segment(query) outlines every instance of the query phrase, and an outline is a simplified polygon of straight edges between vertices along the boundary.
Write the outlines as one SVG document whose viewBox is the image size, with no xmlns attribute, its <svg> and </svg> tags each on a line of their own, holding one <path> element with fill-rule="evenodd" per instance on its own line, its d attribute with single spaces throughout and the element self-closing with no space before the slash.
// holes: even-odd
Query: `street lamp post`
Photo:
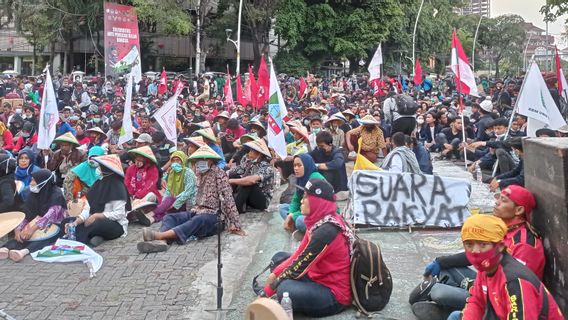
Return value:
<svg viewBox="0 0 568 320">
<path fill-rule="evenodd" d="M 237 76 L 240 72 L 240 42 L 242 18 L 242 12 L 243 0 L 240 0 L 239 4 L 238 19 L 237 35 L 237 39 L 236 41 L 231 39 L 232 29 L 227 29 L 225 30 L 227 37 L 227 41 L 232 43 L 235 45 L 236 49 L 236 74 Z"/>
<path fill-rule="evenodd" d="M 472 54 L 472 68 L 475 73 L 475 53 L 476 43 L 478 35 L 478 33 L 483 16 L 484 15 L 480 15 L 480 17 L 477 26 L 474 38 Z"/>
<path fill-rule="evenodd" d="M 525 47 L 524 53 L 523 56 L 523 65 L 525 71 L 527 69 L 526 56 L 531 39 L 533 34 L 531 33 L 530 32 L 529 37 L 527 43 Z"/>
<path fill-rule="evenodd" d="M 425 0 L 422 0 L 419 9 L 415 22 L 414 27 L 412 41 L 412 60 L 413 70 L 415 70 L 415 66 L 416 60 L 415 56 L 416 36 L 417 26 L 421 13 Z"/>
<path fill-rule="evenodd" d="M 200 41 L 201 35 L 201 0 L 197 0 L 197 16 L 196 27 L 197 31 L 196 38 L 196 44 L 195 69 L 195 73 L 198 77 L 200 72 L 201 56 L 201 45 Z"/>
</svg>

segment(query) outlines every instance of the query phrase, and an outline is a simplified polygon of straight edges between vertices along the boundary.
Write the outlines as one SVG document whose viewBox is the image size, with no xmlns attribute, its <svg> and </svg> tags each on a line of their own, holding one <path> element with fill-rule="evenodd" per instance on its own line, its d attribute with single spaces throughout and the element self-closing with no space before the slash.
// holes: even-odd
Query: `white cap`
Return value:
<svg viewBox="0 0 568 320">
<path fill-rule="evenodd" d="M 489 113 L 493 111 L 493 105 L 491 101 L 491 97 L 487 96 L 485 100 L 480 103 L 480 108 Z"/>
</svg>

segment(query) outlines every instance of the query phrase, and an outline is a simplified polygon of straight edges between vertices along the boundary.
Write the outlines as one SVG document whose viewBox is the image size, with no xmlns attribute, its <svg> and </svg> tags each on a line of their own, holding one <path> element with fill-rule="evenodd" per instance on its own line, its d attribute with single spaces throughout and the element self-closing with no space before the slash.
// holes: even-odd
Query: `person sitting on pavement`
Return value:
<svg viewBox="0 0 568 320">
<path fill-rule="evenodd" d="M 17 140 L 13 149 L 14 152 L 18 152 L 25 148 L 31 148 L 37 143 L 38 137 L 35 127 L 33 123 L 28 121 L 25 121 L 22 128 L 21 133 Z"/>
<path fill-rule="evenodd" d="M 461 236 L 467 259 L 479 272 L 473 286 L 470 291 L 470 295 L 463 311 L 454 311 L 447 320 L 486 319 L 537 319 L 560 320 L 564 318 L 554 298 L 539 279 L 529 268 L 509 254 L 506 249 L 506 240 L 507 226 L 499 217 L 478 214 L 468 218 L 462 227 Z"/>
<path fill-rule="evenodd" d="M 460 153 L 463 149 L 462 119 L 458 117 L 454 117 L 449 120 L 450 127 L 442 129 L 435 139 L 436 144 L 440 146 L 442 151 L 441 156 L 451 160 L 453 156 L 456 159 L 460 159 Z"/>
<path fill-rule="evenodd" d="M 350 272 L 350 259 L 351 243 L 355 238 L 336 211 L 337 207 L 333 187 L 323 179 L 308 179 L 302 188 L 303 192 L 300 210 L 305 222 L 307 233 L 294 253 L 279 252 L 273 258 L 273 262 L 278 255 L 278 259 L 288 258 L 274 268 L 267 280 L 262 295 L 270 297 L 276 294 L 280 301 L 285 291 L 289 296 L 293 302 L 293 309 L 295 313 L 300 313 L 310 317 L 322 317 L 334 315 L 348 308 L 351 303 Z"/>
<path fill-rule="evenodd" d="M 30 194 L 22 206 L 22 211 L 25 213 L 26 217 L 15 230 L 15 237 L 0 247 L 0 260 L 9 258 L 15 262 L 19 262 L 28 254 L 54 243 L 57 238 L 56 234 L 48 239 L 37 241 L 29 241 L 37 230 L 43 230 L 50 227 L 53 224 L 57 225 L 64 219 L 67 213 L 67 206 L 61 190 L 55 183 L 55 174 L 49 170 L 45 169 L 41 169 L 32 173 L 32 179 L 30 185 Z"/>
<path fill-rule="evenodd" d="M 497 198 L 493 211 L 493 215 L 503 220 L 508 229 L 504 239 L 504 243 L 512 257 L 519 261 L 541 279 L 544 271 L 545 259 L 542 241 L 530 224 L 532 211 L 536 207 L 536 202 L 531 192 L 520 186 L 511 185 L 503 190 Z M 469 295 L 467 290 L 477 276 L 476 272 L 468 268 L 471 264 L 464 252 L 453 255 L 437 257 L 434 261 L 427 266 L 424 275 L 429 282 L 432 276 L 437 278 L 425 299 L 430 301 L 413 302 L 412 309 L 419 319 L 437 319 L 444 318 L 444 314 L 454 310 L 460 310 L 464 307 L 466 300 Z"/>
<path fill-rule="evenodd" d="M 246 212 L 248 206 L 254 209 L 261 210 L 267 209 L 272 198 L 274 172 L 270 163 L 271 155 L 270 151 L 263 139 L 257 139 L 245 143 L 244 146 L 248 147 L 249 151 L 246 157 L 235 167 L 228 171 L 229 182 L 235 191 L 234 196 L 237 209 L 241 214 Z"/>
<path fill-rule="evenodd" d="M 309 154 L 313 159 L 318 170 L 333 187 L 337 197 L 341 191 L 342 193 L 339 201 L 346 200 L 348 188 L 348 181 L 343 150 L 336 148 L 333 144 L 333 139 L 332 134 L 328 131 L 322 131 L 317 134 L 316 138 L 317 148 L 311 151 Z"/>
<path fill-rule="evenodd" d="M 131 204 L 129 194 L 124 182 L 124 173 L 120 159 L 117 155 L 104 155 L 91 158 L 98 164 L 98 168 L 100 172 L 99 179 L 92 186 L 87 193 L 86 198 L 87 200 L 80 215 L 75 218 L 69 218 L 64 220 L 65 233 L 67 234 L 69 230 L 69 224 L 73 224 L 77 227 L 75 231 L 76 240 L 85 244 L 95 247 L 99 245 L 104 241 L 126 236 L 128 224 L 127 212 L 131 210 Z"/>
<path fill-rule="evenodd" d="M 495 192 L 498 188 L 502 189 L 507 187 L 511 185 L 515 185 L 524 186 L 524 166 L 523 161 L 524 155 L 523 151 L 522 138 L 520 137 L 516 137 L 509 139 L 506 142 L 519 159 L 519 161 L 515 168 L 512 170 L 501 174 L 492 179 L 489 186 L 491 192 Z"/>
<path fill-rule="evenodd" d="M 94 146 L 89 150 L 87 159 L 70 170 L 63 182 L 64 195 L 67 202 L 77 199 L 80 195 L 85 195 L 90 187 L 99 179 L 97 172 L 98 164 L 93 159 L 93 157 L 105 155 L 104 149 L 99 146 Z"/>
<path fill-rule="evenodd" d="M 317 146 L 316 139 L 317 134 L 323 130 L 322 121 L 320 117 L 321 116 L 315 116 L 310 119 L 310 134 L 308 138 L 310 150 L 311 151 L 315 150 Z"/>
<path fill-rule="evenodd" d="M 62 187 L 64 180 L 69 173 L 71 169 L 78 165 L 82 162 L 86 160 L 86 155 L 82 150 L 76 149 L 80 144 L 74 136 L 69 132 L 68 132 L 58 137 L 52 141 L 58 145 L 59 150 L 52 152 L 51 149 L 43 150 L 41 154 L 49 156 L 49 160 L 47 163 L 47 169 L 56 173 L 56 182 L 59 187 Z"/>
<path fill-rule="evenodd" d="M 420 174 L 422 173 L 415 154 L 407 145 L 407 136 L 401 132 L 396 132 L 391 138 L 394 148 L 384 159 L 382 166 L 384 170 L 391 172 L 400 173 L 404 172 Z"/>
<path fill-rule="evenodd" d="M 167 251 L 169 243 L 175 241 L 180 244 L 184 244 L 190 240 L 208 237 L 217 233 L 221 228 L 218 223 L 222 223 L 228 232 L 243 235 L 247 235 L 242 228 L 230 185 L 226 173 L 215 164 L 221 160 L 221 156 L 206 145 L 199 148 L 189 159 L 196 162 L 198 189 L 195 205 L 188 212 L 170 213 L 165 216 L 159 231 L 153 231 L 148 228 L 143 229 L 143 241 L 138 243 L 137 248 L 142 253 Z"/>
<path fill-rule="evenodd" d="M 379 127 L 379 122 L 374 119 L 371 115 L 367 115 L 358 121 L 362 125 L 346 133 L 346 143 L 350 152 L 357 151 L 359 148 L 359 143 L 361 143 L 360 149 L 363 156 L 373 163 L 377 162 L 380 150 L 382 150 L 384 155 L 386 154 L 386 145 L 383 132 Z"/>
<path fill-rule="evenodd" d="M 421 172 L 425 174 L 433 174 L 433 167 L 431 158 L 430 153 L 427 148 L 414 137 L 410 137 L 406 136 L 407 144 L 414 154 L 419 165 Z"/>
<path fill-rule="evenodd" d="M 150 224 L 162 221 L 164 216 L 169 213 L 187 211 L 194 206 L 197 192 L 196 177 L 192 169 L 188 167 L 188 156 L 181 151 L 175 151 L 170 158 L 171 165 L 165 178 L 167 187 L 161 202 L 154 210 L 145 215 L 149 220 Z"/>
<path fill-rule="evenodd" d="M 280 216 L 284 219 L 284 229 L 288 231 L 293 231 L 297 229 L 300 232 L 306 232 L 306 226 L 304 222 L 304 216 L 301 215 L 300 208 L 300 202 L 303 196 L 304 192 L 301 188 L 296 188 L 290 204 L 280 204 L 279 209 Z M 299 186 L 305 185 L 309 179 L 326 179 L 323 175 L 317 171 L 316 165 L 312 157 L 308 154 L 305 153 L 295 156 L 293 162 L 294 174 L 297 180 L 296 184 Z"/>
<path fill-rule="evenodd" d="M 345 149 L 345 132 L 341 128 L 342 124 L 346 121 L 345 117 L 339 112 L 330 117 L 326 120 L 326 124 L 328 127 L 328 131 L 331 133 L 333 146 L 338 149 Z M 315 139 L 317 140 L 317 135 Z"/>
<path fill-rule="evenodd" d="M 309 149 L 309 134 L 306 128 L 298 121 L 291 121 L 287 123 L 289 129 L 293 134 L 294 142 L 287 144 L 286 149 L 288 157 L 281 160 L 291 161 L 294 156 L 304 153 L 307 153 Z"/>
<path fill-rule="evenodd" d="M 434 111 L 430 111 L 425 114 L 425 125 L 421 128 L 420 136 L 425 137 L 425 143 L 424 145 L 426 149 L 432 152 L 440 152 L 441 146 L 436 143 L 435 138 L 442 130 L 442 126 L 438 122 L 438 114 Z"/>
<path fill-rule="evenodd" d="M 0 154 L 0 213 L 15 211 L 19 205 L 19 198 L 16 193 L 15 178 L 14 173 L 16 169 L 16 160 L 8 154 Z"/>
<path fill-rule="evenodd" d="M 19 193 L 22 200 L 25 200 L 28 194 L 29 194 L 29 190 L 27 189 L 31 182 L 33 173 L 40 169 L 40 168 L 35 165 L 35 155 L 33 151 L 29 148 L 25 148 L 18 153 L 17 160 L 17 165 L 15 173 L 15 179 L 17 187 L 17 192 Z"/>
<path fill-rule="evenodd" d="M 89 135 L 91 141 L 88 146 L 89 149 L 95 146 L 104 146 L 107 138 L 106 133 L 105 133 L 98 127 L 94 127 L 92 128 L 86 130 L 86 131 Z"/>
<path fill-rule="evenodd" d="M 226 166 L 226 162 L 223 151 L 219 146 L 217 143 L 217 140 L 212 129 L 210 128 L 205 128 L 196 131 L 197 135 L 199 135 L 203 137 L 204 142 L 222 158 L 216 164 L 219 168 L 224 170 Z"/>
<path fill-rule="evenodd" d="M 514 168 L 515 164 L 514 160 L 510 154 L 510 149 L 508 145 L 504 144 L 503 140 L 507 132 L 508 124 L 508 120 L 504 118 L 500 118 L 493 121 L 494 138 L 488 141 L 479 141 L 472 143 L 467 146 L 468 149 L 473 150 L 479 147 L 489 147 L 485 154 L 472 164 L 470 166 L 470 172 L 473 172 L 478 165 L 483 170 L 492 170 L 496 162 L 498 163 L 498 168 L 500 173 L 510 172 Z"/>
</svg>

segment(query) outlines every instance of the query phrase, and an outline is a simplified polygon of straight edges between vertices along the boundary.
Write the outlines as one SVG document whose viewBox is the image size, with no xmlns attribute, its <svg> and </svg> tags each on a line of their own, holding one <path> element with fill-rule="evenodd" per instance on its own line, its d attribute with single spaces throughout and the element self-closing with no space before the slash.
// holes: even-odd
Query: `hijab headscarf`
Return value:
<svg viewBox="0 0 568 320">
<path fill-rule="evenodd" d="M 32 173 L 35 168 L 35 156 L 34 152 L 30 149 L 27 148 L 22 150 L 18 153 L 17 162 L 18 163 L 20 158 L 23 154 L 27 155 L 29 159 L 29 164 L 27 168 L 22 168 L 18 165 L 17 165 L 15 173 L 15 179 L 23 182 L 25 186 L 29 186 L 32 178 Z"/>
<path fill-rule="evenodd" d="M 67 206 L 65 199 L 61 190 L 55 183 L 55 174 L 49 170 L 45 169 L 40 169 L 31 174 L 37 185 L 42 189 L 37 193 L 30 193 L 25 202 L 23 208 L 24 213 L 26 214 L 26 218 L 30 221 L 37 216 L 41 216 L 48 212 L 50 207 L 58 205 L 65 209 Z"/>
<path fill-rule="evenodd" d="M 179 172 L 175 172 L 174 170 L 170 170 L 168 174 L 167 181 L 167 188 L 172 196 L 176 197 L 185 190 L 184 181 L 186 170 L 188 170 L 187 166 L 186 166 L 188 159 L 187 155 L 181 151 L 174 151 L 170 157 L 170 160 L 174 158 L 178 158 L 182 161 L 182 165 L 183 169 Z"/>
<path fill-rule="evenodd" d="M 77 175 L 78 178 L 90 188 L 99 178 L 97 174 L 96 167 L 91 166 L 88 161 L 84 161 L 70 171 Z M 104 155 L 105 152 L 103 148 L 99 146 L 94 146 L 89 150 L 88 155 L 88 159 L 91 159 L 91 157 Z"/>
<path fill-rule="evenodd" d="M 304 175 L 301 177 L 297 177 L 297 185 L 303 187 L 304 187 L 309 180 L 312 173 L 316 172 L 317 168 L 313 159 L 308 153 L 304 153 L 295 156 L 294 159 L 299 158 L 303 164 L 304 168 Z M 300 198 L 303 197 L 304 192 L 301 188 L 296 188 L 297 193 Z"/>
<path fill-rule="evenodd" d="M 304 216 L 304 220 L 307 230 L 310 230 L 312 226 L 327 215 L 331 215 L 335 217 L 337 221 L 341 223 L 342 219 L 340 217 L 336 217 L 337 213 L 336 214 L 337 207 L 336 202 L 327 200 L 322 198 L 307 194 L 307 201 L 309 201 L 310 212 L 309 215 Z"/>
<path fill-rule="evenodd" d="M 111 201 L 118 200 L 126 201 L 127 205 L 126 206 L 127 211 L 131 210 L 130 198 L 124 182 L 124 178 L 122 176 L 118 175 L 103 165 L 100 166 L 102 177 L 94 183 L 87 193 L 87 198 L 90 208 L 90 214 L 103 212 L 106 204 Z"/>
</svg>

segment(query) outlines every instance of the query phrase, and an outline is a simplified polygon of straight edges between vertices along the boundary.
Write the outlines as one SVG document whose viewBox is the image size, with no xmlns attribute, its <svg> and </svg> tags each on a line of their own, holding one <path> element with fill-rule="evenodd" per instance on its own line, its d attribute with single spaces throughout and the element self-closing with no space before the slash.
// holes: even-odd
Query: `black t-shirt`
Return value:
<svg viewBox="0 0 568 320">
<path fill-rule="evenodd" d="M 63 86 L 59 88 L 58 92 L 58 96 L 59 100 L 64 101 L 66 105 L 69 105 L 70 103 L 73 92 L 73 88 L 68 86 Z"/>
<path fill-rule="evenodd" d="M 445 128 L 440 132 L 443 133 L 444 133 L 447 139 L 448 143 L 449 143 L 453 142 L 451 141 L 457 138 L 461 141 L 459 142 L 463 141 L 463 135 L 462 131 L 458 131 L 457 134 L 454 134 L 451 128 L 447 127 L 449 128 Z"/>
</svg>

